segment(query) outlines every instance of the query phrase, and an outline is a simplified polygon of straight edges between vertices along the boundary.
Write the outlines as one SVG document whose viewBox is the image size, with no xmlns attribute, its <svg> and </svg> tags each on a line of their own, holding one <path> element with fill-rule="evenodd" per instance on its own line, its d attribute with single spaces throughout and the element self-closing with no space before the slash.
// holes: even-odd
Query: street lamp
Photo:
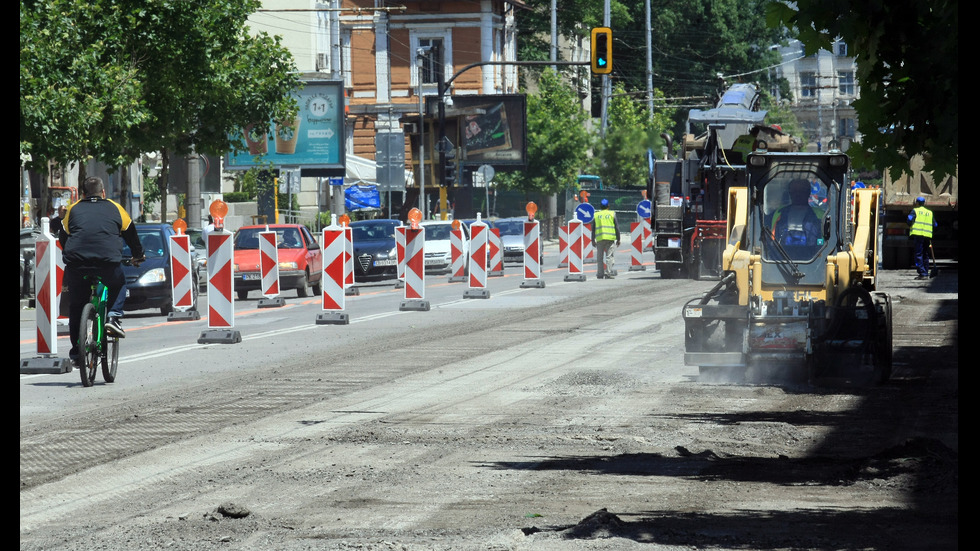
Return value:
<svg viewBox="0 0 980 551">
<path fill-rule="evenodd" d="M 424 100 L 422 91 L 423 87 L 424 74 L 423 74 L 425 54 L 430 50 L 431 46 L 426 46 L 417 48 L 416 53 L 416 63 L 419 70 L 418 77 L 419 117 L 419 175 L 420 179 L 419 184 L 419 210 L 425 213 L 424 204 L 424 184 L 425 180 L 424 175 Z"/>
</svg>

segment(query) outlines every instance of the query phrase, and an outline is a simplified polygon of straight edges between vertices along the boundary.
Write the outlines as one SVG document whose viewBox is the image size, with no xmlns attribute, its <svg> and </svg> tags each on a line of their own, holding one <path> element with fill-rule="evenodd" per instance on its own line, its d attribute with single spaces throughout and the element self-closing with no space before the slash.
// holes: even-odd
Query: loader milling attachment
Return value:
<svg viewBox="0 0 980 551">
<path fill-rule="evenodd" d="M 888 294 L 877 291 L 877 235 L 880 192 L 871 188 L 852 192 L 847 185 L 848 157 L 835 149 L 825 153 L 773 153 L 764 150 L 764 143 L 748 156 L 746 188 L 729 190 L 731 195 L 722 278 L 709 292 L 686 303 L 682 311 L 685 327 L 685 364 L 698 366 L 703 382 L 804 382 L 817 385 L 862 385 L 886 382 L 891 373 L 891 303 Z"/>
</svg>

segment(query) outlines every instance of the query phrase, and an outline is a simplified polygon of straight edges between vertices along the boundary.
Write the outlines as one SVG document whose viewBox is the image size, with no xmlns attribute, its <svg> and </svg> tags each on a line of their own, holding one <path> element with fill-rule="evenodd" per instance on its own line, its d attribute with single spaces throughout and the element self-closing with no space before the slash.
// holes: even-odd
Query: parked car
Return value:
<svg viewBox="0 0 980 551">
<path fill-rule="evenodd" d="M 298 297 L 307 297 L 311 288 L 314 295 L 320 295 L 322 291 L 322 249 L 310 231 L 302 224 L 262 224 L 240 227 L 236 233 L 234 239 L 234 288 L 240 301 L 246 299 L 250 290 L 261 290 L 261 281 L 259 239 L 259 232 L 274 231 L 277 235 L 277 249 L 280 290 L 295 289 Z"/>
<path fill-rule="evenodd" d="M 427 273 L 448 273 L 452 271 L 452 250 L 451 241 L 452 221 L 431 220 L 419 223 L 425 230 L 424 257 L 425 269 Z M 461 252 L 464 258 L 468 251 L 468 226 L 461 224 L 462 234 L 462 245 Z"/>
<path fill-rule="evenodd" d="M 523 223 L 528 219 L 525 217 L 500 218 L 491 222 L 489 227 L 499 229 L 504 262 L 518 262 L 523 263 L 524 258 L 524 228 Z M 539 259 L 542 259 L 543 249 L 543 243 L 539 237 Z"/>
<path fill-rule="evenodd" d="M 353 248 L 355 281 L 360 280 L 372 280 L 397 278 L 397 254 L 395 236 L 395 228 L 400 225 L 400 221 L 395 219 L 374 219 L 351 222 Z"/>
<path fill-rule="evenodd" d="M 20 298 L 29 298 L 35 296 L 34 281 L 36 244 L 37 239 L 40 234 L 38 229 L 32 228 L 20 228 L 20 256 L 19 260 L 20 268 Z"/>
<path fill-rule="evenodd" d="M 192 263 L 195 267 L 198 274 L 198 279 L 201 291 L 206 292 L 208 280 L 207 265 L 207 249 L 203 234 L 202 228 L 186 228 L 185 233 L 190 237 L 190 241 L 192 248 Z"/>
<path fill-rule="evenodd" d="M 139 267 L 131 264 L 132 253 L 128 245 L 124 245 L 122 252 L 124 273 L 126 274 L 127 286 L 124 311 L 129 311 L 153 308 L 159 308 L 164 316 L 174 311 L 172 295 L 172 278 L 170 264 L 170 237 L 176 233 L 171 224 L 152 223 L 136 224 L 137 231 L 146 259 Z M 197 271 L 192 270 L 192 304 L 189 310 L 197 310 L 198 305 L 199 285 Z"/>
</svg>

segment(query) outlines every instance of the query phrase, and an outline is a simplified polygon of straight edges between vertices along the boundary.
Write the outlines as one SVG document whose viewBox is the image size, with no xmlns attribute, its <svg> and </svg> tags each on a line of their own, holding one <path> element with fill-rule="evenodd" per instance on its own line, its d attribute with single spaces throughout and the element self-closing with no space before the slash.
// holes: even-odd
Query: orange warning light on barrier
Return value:
<svg viewBox="0 0 980 551">
<path fill-rule="evenodd" d="M 412 208 L 408 214 L 408 219 L 411 223 L 412 229 L 419 229 L 419 223 L 422 219 L 422 215 L 421 211 L 417 208 Z"/>
<path fill-rule="evenodd" d="M 185 220 L 181 218 L 177 218 L 172 225 L 173 229 L 175 230 L 178 235 L 182 235 L 187 228 L 187 224 Z"/>
<path fill-rule="evenodd" d="M 455 230 L 460 230 L 461 226 L 461 222 L 458 220 L 453 220 L 451 224 L 452 229 Z"/>
<path fill-rule="evenodd" d="M 533 201 L 527 203 L 526 207 L 526 211 L 528 215 L 528 219 L 532 222 L 535 218 L 535 215 L 538 209 L 537 205 Z"/>
<path fill-rule="evenodd" d="M 343 227 L 347 227 L 350 223 L 350 217 L 346 213 L 341 215 L 338 219 L 338 223 Z"/>
<path fill-rule="evenodd" d="M 221 200 L 214 200 L 209 207 L 209 211 L 213 218 L 215 229 L 220 231 L 223 230 L 223 226 L 224 218 L 227 214 L 228 210 L 227 204 Z"/>
</svg>

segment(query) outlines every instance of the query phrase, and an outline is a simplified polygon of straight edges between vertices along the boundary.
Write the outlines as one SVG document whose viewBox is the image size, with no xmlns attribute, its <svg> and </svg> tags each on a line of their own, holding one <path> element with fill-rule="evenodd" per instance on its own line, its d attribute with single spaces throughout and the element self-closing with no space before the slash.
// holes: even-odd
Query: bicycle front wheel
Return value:
<svg viewBox="0 0 980 551">
<path fill-rule="evenodd" d="M 93 386 L 100 359 L 100 344 L 98 340 L 98 316 L 93 304 L 86 304 L 82 310 L 78 347 L 81 366 L 79 370 L 82 384 L 86 387 Z"/>
<path fill-rule="evenodd" d="M 106 345 L 106 349 L 101 359 L 103 376 L 106 383 L 111 383 L 115 381 L 118 363 L 119 345 L 119 337 L 107 338 Z"/>
</svg>

